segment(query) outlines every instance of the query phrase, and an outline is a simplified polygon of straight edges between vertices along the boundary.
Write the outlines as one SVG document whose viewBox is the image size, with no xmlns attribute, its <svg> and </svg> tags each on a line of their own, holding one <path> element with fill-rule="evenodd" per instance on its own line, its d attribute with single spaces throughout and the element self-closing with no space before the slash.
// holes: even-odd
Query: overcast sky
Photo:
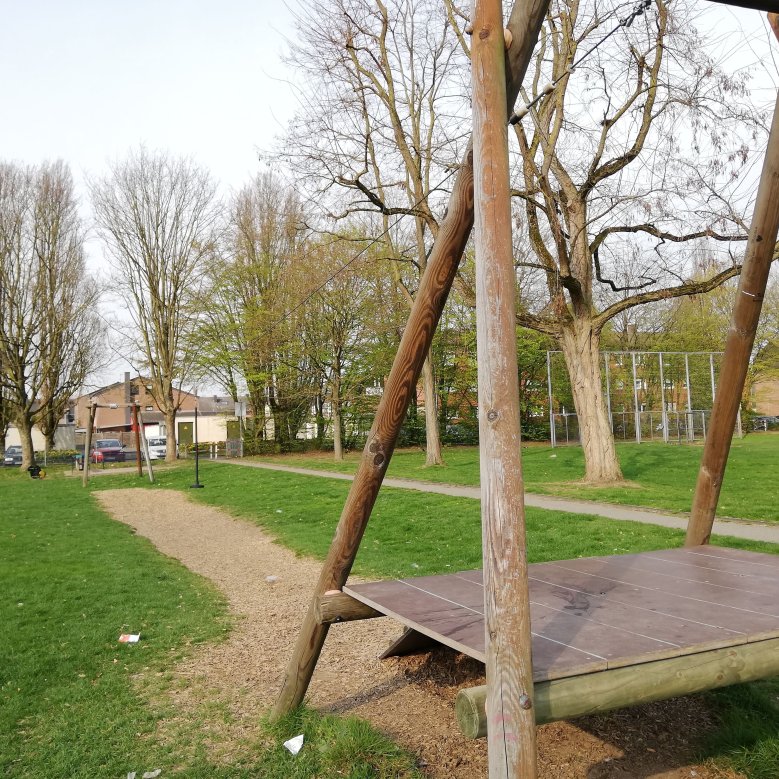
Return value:
<svg viewBox="0 0 779 779">
<path fill-rule="evenodd" d="M 107 162 L 142 142 L 151 148 L 192 155 L 226 185 L 239 186 L 258 169 L 256 147 L 267 146 L 292 113 L 294 101 L 280 57 L 292 20 L 283 3 L 266 0 L 134 0 L 125 3 L 118 0 L 0 0 L 3 21 L 0 27 L 0 103 L 3 117 L 0 123 L 0 156 L 27 162 L 61 158 L 70 163 L 77 177 L 83 172 L 100 173 Z"/>
<path fill-rule="evenodd" d="M 83 176 L 104 173 L 107 162 L 122 156 L 141 142 L 150 148 L 191 155 L 227 189 L 239 187 L 260 169 L 256 150 L 268 148 L 292 115 L 297 102 L 281 57 L 285 38 L 293 34 L 291 14 L 281 0 L 131 0 L 0 0 L 0 158 L 32 163 L 61 158 L 70 164 L 84 199 Z M 733 69 L 750 64 L 763 71 L 758 80 L 762 102 L 774 100 L 777 69 L 775 55 L 768 46 L 769 34 L 762 14 L 701 3 L 700 26 L 722 41 L 722 56 Z M 93 266 L 100 263 L 99 248 L 93 239 L 87 244 Z"/>
</svg>

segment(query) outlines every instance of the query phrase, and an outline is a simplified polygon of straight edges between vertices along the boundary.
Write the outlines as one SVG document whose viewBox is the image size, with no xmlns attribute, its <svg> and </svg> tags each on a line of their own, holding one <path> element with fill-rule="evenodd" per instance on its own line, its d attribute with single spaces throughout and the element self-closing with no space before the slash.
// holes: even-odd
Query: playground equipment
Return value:
<svg viewBox="0 0 779 779">
<path fill-rule="evenodd" d="M 273 714 L 280 716 L 302 702 L 331 623 L 387 615 L 404 623 L 408 629 L 387 653 L 401 654 L 440 642 L 486 662 L 487 687 L 462 691 L 458 707 L 465 732 L 488 737 L 489 777 L 536 777 L 535 724 L 779 674 L 779 566 L 771 555 L 710 548 L 708 543 L 779 226 L 779 109 L 774 113 L 735 307 L 684 549 L 527 566 L 516 382 L 515 323 L 506 125 L 548 6 L 547 0 L 528 0 L 515 5 L 504 33 L 500 0 L 476 0 L 472 40 L 474 144 L 466 153 L 358 468 L 291 659 Z M 483 572 L 345 586 L 472 225 L 476 225 L 476 238 Z M 779 1 L 750 0 L 735 4 L 779 13 Z"/>
<path fill-rule="evenodd" d="M 149 454 L 141 412 L 138 403 L 112 403 L 108 404 L 93 403 L 89 404 L 89 419 L 86 430 L 86 436 L 83 460 L 82 485 L 87 486 L 89 480 L 90 460 L 90 453 L 92 441 L 92 436 L 97 408 L 130 408 L 132 413 L 132 425 L 135 437 L 137 475 L 142 477 L 142 471 L 141 455 L 145 461 L 150 482 L 154 482 L 153 468 Z"/>
</svg>

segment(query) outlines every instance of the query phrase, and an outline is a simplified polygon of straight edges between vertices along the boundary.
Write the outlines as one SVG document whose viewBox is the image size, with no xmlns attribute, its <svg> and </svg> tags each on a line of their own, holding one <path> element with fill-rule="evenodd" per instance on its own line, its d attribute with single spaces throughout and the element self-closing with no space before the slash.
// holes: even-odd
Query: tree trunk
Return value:
<svg viewBox="0 0 779 779">
<path fill-rule="evenodd" d="M 322 389 L 317 394 L 315 398 L 316 424 L 316 434 L 317 448 L 322 449 L 326 431 L 326 427 L 324 415 L 324 410 L 325 400 Z"/>
<path fill-rule="evenodd" d="M 585 481 L 589 483 L 605 483 L 623 480 L 623 476 L 617 459 L 613 436 L 605 405 L 600 370 L 600 335 L 594 332 L 592 322 L 579 319 L 563 328 L 560 343 L 570 378 L 574 403 L 578 421 L 580 439 L 585 459 Z"/>
<path fill-rule="evenodd" d="M 34 446 L 32 438 L 33 425 L 28 413 L 20 412 L 16 419 L 17 427 L 20 438 L 20 442 L 22 449 L 22 462 L 20 467 L 23 470 L 35 463 L 35 457 Z"/>
<path fill-rule="evenodd" d="M 340 387 L 341 382 L 340 371 L 340 365 L 337 361 L 334 367 L 334 373 L 331 392 L 331 404 L 334 450 L 334 459 L 341 462 L 344 458 L 342 440 L 342 429 Z"/>
<path fill-rule="evenodd" d="M 432 363 L 431 350 L 428 354 L 424 362 L 422 373 L 425 404 L 426 450 L 426 466 L 443 465 L 437 407 L 437 396 Z"/>
<path fill-rule="evenodd" d="M 177 445 L 175 424 L 176 414 L 175 410 L 166 410 L 164 412 L 166 428 L 166 462 L 175 462 L 177 457 Z"/>
</svg>

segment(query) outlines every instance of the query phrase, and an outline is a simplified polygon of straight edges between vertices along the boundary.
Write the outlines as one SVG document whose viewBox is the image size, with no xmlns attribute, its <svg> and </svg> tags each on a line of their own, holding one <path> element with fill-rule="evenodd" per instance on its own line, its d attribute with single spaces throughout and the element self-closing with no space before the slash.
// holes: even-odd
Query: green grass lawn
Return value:
<svg viewBox="0 0 779 779">
<path fill-rule="evenodd" d="M 356 573 L 381 577 L 427 575 L 482 566 L 479 501 L 385 487 L 380 493 L 354 568 Z M 257 523 L 297 553 L 323 558 L 326 553 L 350 486 L 348 482 L 244 467 L 209 461 L 201 463 L 200 478 L 207 488 L 187 491 L 196 500 L 223 508 Z M 532 562 L 587 556 L 634 552 L 682 545 L 684 533 L 656 526 L 630 522 L 617 522 L 594 516 L 527 508 L 528 554 Z M 126 473 L 92 480 L 94 490 L 138 484 L 149 489 L 170 488 L 187 490 L 194 479 L 191 463 L 158 473 L 155 486 Z M 772 545 L 760 545 L 733 538 L 718 538 L 716 542 L 735 547 L 776 551 Z"/>
<path fill-rule="evenodd" d="M 157 723 L 176 714 L 168 691 L 181 681 L 168 672 L 198 643 L 218 641 L 229 628 L 224 600 L 209 583 L 163 555 L 124 525 L 110 520 L 76 479 L 54 476 L 40 482 L 8 471 L 0 473 L 0 620 L 4 632 L 0 644 L 0 776 L 10 779 L 124 779 L 129 771 L 163 770 L 163 776 L 236 779 L 254 777 L 311 779 L 321 776 L 418 778 L 413 759 L 362 722 L 302 711 L 279 724 L 260 743 L 241 745 L 238 758 L 229 762 L 213 760 L 207 751 L 210 718 L 230 716 L 206 704 L 161 741 L 157 734 Z M 282 740 L 305 731 L 308 748 L 298 760 L 281 749 Z M 141 642 L 134 645 L 117 643 L 122 632 L 140 632 Z"/>
<path fill-rule="evenodd" d="M 209 713 L 206 708 L 171 741 L 157 741 L 156 724 L 172 714 L 166 690 L 174 683 L 166 672 L 195 643 L 218 640 L 227 627 L 223 602 L 209 585 L 162 555 L 123 525 L 110 521 L 91 499 L 91 491 L 131 486 L 182 489 L 194 500 L 221 507 L 260 525 L 297 553 L 322 557 L 326 551 L 350 484 L 341 481 L 300 476 L 206 461 L 200 465 L 203 490 L 189 490 L 193 477 L 191 461 L 160 472 L 155 486 L 128 473 L 93 478 L 89 491 L 64 474 L 38 483 L 18 474 L 0 474 L 0 499 L 4 508 L 0 522 L 0 592 L 4 593 L 0 612 L 7 635 L 0 652 L 0 777 L 124 777 L 129 770 L 175 769 L 187 777 L 373 777 L 416 777 L 413 760 L 361 722 L 300 711 L 271 731 L 260 743 L 242 745 L 241 758 L 229 765 L 210 761 L 205 746 Z M 476 501 L 388 488 L 381 492 L 354 570 L 370 576 L 422 575 L 480 566 L 481 554 L 479 509 Z M 779 774 L 779 684 L 770 681 L 720 692 L 715 696 L 724 726 L 702 750 L 758 779 Z M 680 546 L 683 533 L 659 527 L 531 509 L 528 513 L 529 556 L 534 561 Z M 295 762 L 279 747 L 280 740 L 305 730 L 310 748 Z M 140 631 L 144 640 L 134 647 L 116 644 L 119 632 Z M 778 552 L 772 546 L 731 539 L 718 540 L 732 546 Z M 459 453 L 466 473 L 468 450 Z"/>
<path fill-rule="evenodd" d="M 649 442 L 640 444 L 618 442 L 617 451 L 627 485 L 616 488 L 594 488 L 578 483 L 584 474 L 583 451 L 578 446 L 552 447 L 533 445 L 523 446 L 522 455 L 526 491 L 654 508 L 676 512 L 689 512 L 703 447 Z M 718 511 L 719 515 L 771 521 L 779 521 L 779 434 L 752 434 L 733 442 Z M 418 450 L 399 450 L 393 456 L 387 476 L 461 485 L 479 485 L 478 449 L 474 447 L 449 447 L 444 452 L 445 466 L 425 467 L 423 453 Z M 361 455 L 353 451 L 343 463 L 334 463 L 332 455 L 316 453 L 259 459 L 310 468 L 353 473 Z"/>
<path fill-rule="evenodd" d="M 160 474 L 156 488 L 185 489 L 193 499 L 226 509 L 261 526 L 298 553 L 322 557 L 327 549 L 350 484 L 340 481 L 206 462 L 200 469 L 204 490 L 188 490 L 192 480 L 192 464 L 184 464 Z M 355 572 L 362 575 L 399 576 L 431 574 L 479 566 L 481 562 L 479 509 L 476 501 L 388 488 L 381 491 L 355 566 Z M 714 708 L 722 716 L 722 725 L 701 747 L 701 754 L 739 770 L 752 779 L 774 779 L 779 773 L 779 680 L 769 680 L 710 693 Z M 644 524 L 610 521 L 602 518 L 528 509 L 528 553 L 532 562 L 569 557 L 639 551 L 682 545 L 682 532 Z M 95 490 L 142 483 L 134 477 L 117 475 L 93 481 Z M 720 537 L 716 543 L 779 554 L 776 546 Z"/>
</svg>

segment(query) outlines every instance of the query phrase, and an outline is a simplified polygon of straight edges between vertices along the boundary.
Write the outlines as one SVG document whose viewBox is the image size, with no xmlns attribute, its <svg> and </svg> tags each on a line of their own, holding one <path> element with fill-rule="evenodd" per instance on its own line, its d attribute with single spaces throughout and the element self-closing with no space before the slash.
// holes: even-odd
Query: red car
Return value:
<svg viewBox="0 0 779 779">
<path fill-rule="evenodd" d="M 94 445 L 91 451 L 91 462 L 95 463 L 108 462 L 123 462 L 125 458 L 122 443 L 117 439 L 100 439 L 95 441 Z"/>
</svg>

